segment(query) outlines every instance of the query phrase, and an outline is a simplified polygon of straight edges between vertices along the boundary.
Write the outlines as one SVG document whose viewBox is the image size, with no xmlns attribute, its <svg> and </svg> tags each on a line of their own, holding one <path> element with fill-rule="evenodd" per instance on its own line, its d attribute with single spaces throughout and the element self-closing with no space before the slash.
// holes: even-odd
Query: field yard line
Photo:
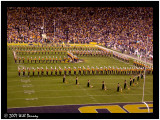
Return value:
<svg viewBox="0 0 160 120">
<path fill-rule="evenodd" d="M 18 70 L 16 73 L 16 71 L 14 72 L 8 72 L 7 70 L 7 73 L 14 73 L 18 74 Z M 19 77 L 18 75 L 16 76 Z M 22 72 L 21 71 L 21 73 L 22 73 Z"/>
<path fill-rule="evenodd" d="M 37 91 L 36 89 L 36 92 L 47 91 L 71 91 L 82 90 L 80 89 L 73 89 L 71 90 L 41 90 Z M 13 93 L 22 92 L 24 91 L 12 91 L 10 92 L 7 93 Z M 89 89 L 92 90 L 101 90 L 97 88 L 98 89 L 92 88 L 94 89 Z"/>
<path fill-rule="evenodd" d="M 22 67 L 22 68 L 26 66 L 22 65 L 18 65 L 18 67 Z"/>
<path fill-rule="evenodd" d="M 62 84 L 53 84 L 51 85 L 35 85 L 38 86 L 54 86 L 57 85 L 55 86 L 60 85 L 64 85 Z M 11 86 L 6 86 L 9 87 L 17 87 L 22 85 L 13 85 Z M 105 83 L 108 84 L 116 84 L 114 83 Z M 71 84 L 65 84 L 68 85 L 73 85 Z M 98 82 L 98 84 L 99 84 L 99 83 Z M 101 82 L 101 84 L 102 84 L 102 83 Z"/>
<path fill-rule="evenodd" d="M 64 85 L 62 84 L 52 84 L 50 85 L 36 85 L 39 86 L 51 86 L 60 85 Z M 13 85 L 11 86 L 7 85 L 7 87 L 17 87 L 22 85 Z M 101 83 L 91 83 L 94 84 L 103 84 Z M 108 84 L 117 84 L 115 83 L 105 83 Z M 32 82 L 35 81 L 30 79 L 31 83 Z M 15 82 L 13 81 L 6 81 L 9 82 Z M 29 80 L 27 79 L 21 79 L 24 80 Z M 71 84 L 65 84 L 68 85 L 73 85 Z M 147 83 L 151 83 L 153 82 L 149 82 Z M 19 81 L 18 79 L 17 81 Z M 16 81 L 16 80 L 15 79 L 15 81 Z M 43 79 L 43 81 L 44 81 L 44 80 Z M 20 80 L 20 82 L 21 82 L 21 81 Z M 146 80 L 146 82 L 147 82 L 147 81 Z"/>
<path fill-rule="evenodd" d="M 137 96 L 140 95 L 144 95 L 142 94 L 122 94 L 120 95 L 88 95 L 91 96 L 124 96 L 133 95 Z M 61 96 L 57 97 L 38 97 L 38 99 L 41 98 L 47 99 L 50 98 L 59 98 L 72 97 L 89 97 L 87 96 Z M 6 99 L 8 100 L 12 100 L 23 99 L 27 99 L 25 98 L 12 98 L 10 99 Z M 144 94 L 147 95 L 154 95 L 152 94 Z"/>
<path fill-rule="evenodd" d="M 81 89 L 84 90 L 87 95 L 95 102 L 97 102 L 97 100 L 87 92 L 87 90 L 80 86 Z"/>
<path fill-rule="evenodd" d="M 82 90 L 80 89 L 74 89 L 70 90 L 41 90 L 37 91 L 36 89 L 36 92 L 51 91 L 71 91 Z M 85 90 L 100 90 L 100 88 L 93 88 L 91 89 L 82 89 Z M 13 93 L 24 92 L 22 91 L 12 91 L 10 92 L 7 93 Z M 153 88 L 147 88 L 144 90 L 151 90 Z M 135 88 L 138 89 L 144 89 L 142 88 Z M 27 85 L 27 84 L 26 83 L 26 85 Z M 152 91 L 151 92 L 152 94 Z"/>
<path fill-rule="evenodd" d="M 57 105 L 48 105 L 38 106 L 34 106 L 20 107 L 16 107 L 6 108 L 8 109 L 19 108 L 23 108 L 36 107 L 42 107 L 55 106 L 60 106 L 73 105 L 86 105 L 99 104 L 110 104 L 123 103 L 141 103 L 141 101 L 139 102 L 120 102 L 106 103 L 95 103 L 81 104 L 71 104 Z M 144 101 L 147 102 L 154 102 L 152 101 Z"/>
<path fill-rule="evenodd" d="M 130 64 L 123 61 L 116 58 L 112 57 L 113 59 L 117 60 L 126 64 Z M 132 66 L 133 66 L 133 65 L 132 64 Z"/>
<path fill-rule="evenodd" d="M 122 74 L 122 76 L 118 75 L 118 78 L 113 78 L 114 79 L 119 79 L 124 77 Z M 17 78 L 28 78 L 28 76 L 22 77 L 24 76 L 19 77 L 17 74 Z M 111 78 L 99 78 L 102 79 L 108 79 L 106 80 L 111 79 L 113 79 Z M 51 81 L 53 79 L 46 79 L 45 81 Z M 32 80 L 35 81 L 43 81 L 45 80 Z M 128 77 L 133 75 L 126 75 L 125 77 Z M 105 75 L 107 76 L 105 77 L 110 77 L 110 75 Z M 57 78 L 57 80 L 61 80 L 61 78 Z M 115 77 L 117 75 L 111 75 L 113 77 L 114 76 Z M 75 77 L 73 76 L 66 76 L 69 77 Z M 15 81 L 20 81 L 18 80 L 12 80 Z M 41 77 L 42 76 L 38 77 L 41 78 Z M 12 81 L 7 81 L 10 82 Z M 44 75 L 43 77 L 45 77 Z M 98 77 L 97 75 L 96 77 Z M 31 76 L 30 78 L 32 78 Z M 147 80 L 146 82 L 148 82 Z M 18 71 L 17 70 L 17 72 L 18 72 Z M 46 77 L 47 77 L 47 76 L 46 75 Z M 53 77 L 54 77 L 54 76 L 53 75 Z M 129 78 L 128 79 L 129 81 Z M 141 80 L 141 79 L 140 78 L 140 80 Z M 142 80 L 143 80 L 143 79 L 142 78 Z"/>
</svg>

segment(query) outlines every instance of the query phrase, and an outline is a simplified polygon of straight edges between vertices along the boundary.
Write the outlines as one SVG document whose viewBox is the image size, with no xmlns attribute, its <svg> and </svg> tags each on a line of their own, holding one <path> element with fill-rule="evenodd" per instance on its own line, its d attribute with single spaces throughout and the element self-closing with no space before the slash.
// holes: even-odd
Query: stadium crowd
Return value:
<svg viewBox="0 0 160 120">
<path fill-rule="evenodd" d="M 149 35 L 147 52 L 153 56 L 153 8 L 147 7 L 7 7 L 7 42 L 42 42 L 42 34 L 43 32 L 47 34 L 47 38 L 50 42 L 53 40 L 57 42 L 61 42 L 63 41 L 73 43 L 88 43 L 90 42 L 105 43 L 105 46 L 109 46 L 122 51 L 125 52 L 129 51 L 130 54 L 137 53 L 141 53 L 141 54 L 146 52 L 147 40 L 146 36 Z M 44 21 L 44 27 L 43 29 L 43 19 Z M 55 33 L 54 30 L 54 23 L 55 25 Z"/>
</svg>

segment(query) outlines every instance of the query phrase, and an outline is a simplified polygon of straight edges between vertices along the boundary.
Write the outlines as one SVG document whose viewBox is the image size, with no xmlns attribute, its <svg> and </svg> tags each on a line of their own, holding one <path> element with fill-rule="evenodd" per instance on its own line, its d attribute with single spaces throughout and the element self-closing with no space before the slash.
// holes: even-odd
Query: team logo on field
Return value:
<svg viewBox="0 0 160 120">
<path fill-rule="evenodd" d="M 149 110 L 145 104 L 125 104 L 123 105 L 105 105 L 89 106 L 84 106 L 77 109 L 82 113 L 100 113 L 97 111 L 101 110 L 106 111 L 108 113 L 148 113 L 148 112 L 152 113 L 153 111 L 153 104 L 148 104 Z"/>
</svg>

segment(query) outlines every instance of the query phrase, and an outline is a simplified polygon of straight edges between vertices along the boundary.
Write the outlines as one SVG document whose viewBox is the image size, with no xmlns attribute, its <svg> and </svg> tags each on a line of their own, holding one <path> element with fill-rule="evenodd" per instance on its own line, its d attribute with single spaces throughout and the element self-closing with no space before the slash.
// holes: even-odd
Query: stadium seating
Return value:
<svg viewBox="0 0 160 120">
<path fill-rule="evenodd" d="M 7 10 L 7 30 L 8 42 L 42 42 L 43 22 L 43 18 L 45 25 L 44 32 L 47 33 L 47 40 L 52 41 L 54 37 L 54 19 L 55 21 L 55 29 L 56 27 L 55 36 L 55 41 L 60 42 L 64 41 L 72 43 L 87 43 L 92 42 L 103 43 L 123 52 L 127 51 L 131 54 L 136 54 L 138 53 L 145 54 L 147 44 L 147 40 L 146 36 L 150 35 L 148 42 L 148 54 L 154 55 L 153 54 L 153 9 L 148 7 L 149 8 L 139 7 L 100 7 L 102 8 L 96 7 L 9 7 Z"/>
</svg>

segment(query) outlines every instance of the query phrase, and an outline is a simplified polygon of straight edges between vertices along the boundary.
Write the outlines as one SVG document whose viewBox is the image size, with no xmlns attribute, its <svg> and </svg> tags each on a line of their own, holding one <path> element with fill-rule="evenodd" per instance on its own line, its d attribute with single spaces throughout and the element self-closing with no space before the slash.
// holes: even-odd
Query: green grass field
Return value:
<svg viewBox="0 0 160 120">
<path fill-rule="evenodd" d="M 128 67 L 132 67 L 134 62 L 125 63 L 112 57 L 78 57 L 85 61 L 81 63 L 61 63 L 33 64 L 35 63 L 30 64 L 26 63 L 22 64 L 15 64 L 13 57 L 12 50 L 7 49 L 7 108 L 17 107 L 38 106 L 57 105 L 80 104 L 102 103 L 129 102 L 142 102 L 143 86 L 143 79 L 140 79 L 139 83 L 132 87 L 128 90 L 124 90 L 121 92 L 116 92 L 117 83 L 121 83 L 120 84 L 123 89 L 124 80 L 127 80 L 127 84 L 129 85 L 129 78 L 134 76 L 132 75 L 87 75 L 83 76 L 78 75 L 79 85 L 75 85 L 76 76 L 72 75 L 70 76 L 66 76 L 67 83 L 62 83 L 63 76 L 45 76 L 46 73 L 44 71 L 44 76 L 37 76 L 37 71 L 35 76 L 30 76 L 22 77 L 24 76 L 19 77 L 17 69 L 19 65 L 19 67 L 41 67 L 46 68 L 46 65 L 50 70 L 50 67 L 59 67 L 64 68 L 64 66 L 73 68 L 74 66 L 79 67 L 77 66 L 83 67 L 92 66 L 97 67 L 95 66 L 102 67 L 107 66 Z M 153 101 L 153 75 L 146 75 L 145 93 L 144 100 L 147 101 Z M 108 90 L 104 91 L 101 91 L 102 81 L 105 81 Z M 23 55 L 26 61 L 27 56 L 34 58 L 36 56 L 37 58 L 42 55 Z M 87 82 L 90 78 L 91 82 L 91 85 L 93 85 L 93 88 L 87 88 Z M 43 55 L 44 57 L 46 56 L 57 57 L 61 56 L 63 58 L 64 55 Z M 25 92 L 30 90 L 32 93 L 30 94 Z M 33 98 L 33 100 L 26 100 L 29 98 Z M 26 79 L 29 81 L 25 84 Z M 17 56 L 22 56 L 21 54 Z M 28 85 L 29 87 L 25 86 Z"/>
</svg>

